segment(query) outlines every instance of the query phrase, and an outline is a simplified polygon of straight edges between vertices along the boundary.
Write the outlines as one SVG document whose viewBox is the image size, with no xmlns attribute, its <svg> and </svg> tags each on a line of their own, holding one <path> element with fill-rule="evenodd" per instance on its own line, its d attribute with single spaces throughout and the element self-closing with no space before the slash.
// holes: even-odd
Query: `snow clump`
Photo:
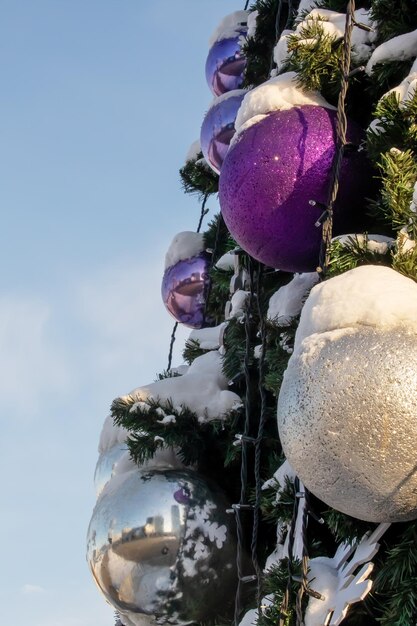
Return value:
<svg viewBox="0 0 417 626">
<path fill-rule="evenodd" d="M 165 269 L 166 269 L 176 264 L 177 262 L 191 258 L 203 252 L 205 248 L 203 234 L 190 231 L 184 231 L 175 235 L 169 247 L 165 257 Z"/>
</svg>

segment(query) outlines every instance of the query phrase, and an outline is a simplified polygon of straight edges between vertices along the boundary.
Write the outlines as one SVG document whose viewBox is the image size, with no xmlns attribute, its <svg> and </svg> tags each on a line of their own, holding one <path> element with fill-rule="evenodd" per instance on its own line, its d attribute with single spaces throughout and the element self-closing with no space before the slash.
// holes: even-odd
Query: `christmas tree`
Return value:
<svg viewBox="0 0 417 626">
<path fill-rule="evenodd" d="M 163 302 L 175 320 L 167 366 L 158 379 L 114 400 L 102 432 L 95 478 L 98 498 L 88 533 L 88 561 L 98 586 L 115 611 L 118 626 L 188 623 L 275 626 L 375 625 L 410 626 L 417 624 L 417 424 L 417 93 L 417 3 L 413 0 L 314 0 L 258 0 L 224 19 L 212 37 L 205 73 L 215 98 L 202 123 L 201 140 L 192 145 L 180 174 L 185 192 L 196 194 L 200 205 L 197 230 L 176 234 L 168 251 L 162 285 Z M 183 351 L 184 365 L 172 367 L 172 348 L 178 322 L 192 329 Z M 204 226 L 208 198 L 218 194 L 221 211 Z"/>
</svg>

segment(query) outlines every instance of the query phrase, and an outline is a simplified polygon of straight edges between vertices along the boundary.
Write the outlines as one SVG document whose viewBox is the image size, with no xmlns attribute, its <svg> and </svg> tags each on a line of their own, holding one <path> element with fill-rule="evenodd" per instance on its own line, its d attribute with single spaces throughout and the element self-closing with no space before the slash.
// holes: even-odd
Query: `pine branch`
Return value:
<svg viewBox="0 0 417 626">
<path fill-rule="evenodd" d="M 373 0 L 371 10 L 371 16 L 373 20 L 377 22 L 377 45 L 401 34 L 407 33 L 417 28 L 417 9 L 415 0 Z"/>
<path fill-rule="evenodd" d="M 286 522 L 290 523 L 292 518 L 294 507 L 294 482 L 286 475 L 284 485 L 281 485 L 275 478 L 272 486 L 262 490 L 260 507 L 263 519 L 266 523 L 272 523 L 276 525 L 279 522 Z M 255 496 L 253 492 L 249 499 L 250 503 L 255 501 Z"/>
<path fill-rule="evenodd" d="M 343 38 L 325 34 L 322 24 L 322 20 L 310 20 L 298 33 L 288 36 L 288 51 L 290 55 L 288 61 L 288 70 L 297 72 L 299 85 L 307 90 L 319 90 L 329 102 L 335 104 L 340 88 L 340 68 L 343 42 Z"/>
<path fill-rule="evenodd" d="M 193 339 L 187 339 L 185 345 L 182 355 L 185 362 L 190 365 L 196 358 L 208 352 L 200 347 L 200 341 Z"/>
<path fill-rule="evenodd" d="M 213 194 L 218 192 L 218 176 L 203 159 L 203 155 L 201 151 L 195 160 L 188 160 L 183 167 L 179 171 L 182 182 L 182 185 L 185 193 L 198 194 L 200 199 L 202 199 L 207 195 Z"/>
<path fill-rule="evenodd" d="M 268 321 L 267 344 L 267 348 L 265 356 L 266 371 L 265 380 L 265 387 L 277 397 L 282 383 L 283 376 L 288 364 L 292 351 L 293 343 L 297 324 L 295 320 L 292 324 L 284 327 L 272 321 Z"/>
<path fill-rule="evenodd" d="M 328 277 L 332 277 L 353 269 L 358 266 L 370 264 L 375 265 L 382 265 L 390 267 L 393 262 L 393 258 L 391 250 L 387 245 L 386 253 L 380 253 L 368 248 L 368 238 L 366 233 L 362 241 L 356 237 L 348 237 L 347 241 L 343 243 L 337 240 L 332 242 L 330 248 L 330 258 L 328 270 Z"/>
<path fill-rule="evenodd" d="M 228 230 L 220 213 L 214 216 L 212 220 L 208 223 L 207 227 L 203 234 L 204 238 L 204 244 L 206 248 L 213 250 L 217 247 L 215 259 L 213 259 L 214 263 L 224 254 L 236 247 L 236 242 L 231 238 Z"/>
<path fill-rule="evenodd" d="M 114 399 L 111 409 L 111 414 L 116 425 L 126 428 L 130 432 L 127 444 L 132 459 L 139 465 L 152 458 L 157 450 L 163 447 L 170 447 L 178 450 L 179 456 L 186 465 L 203 465 L 212 452 L 213 447 L 217 447 L 221 439 L 226 439 L 225 435 L 232 433 L 239 415 L 239 410 L 232 411 L 228 420 L 215 420 L 201 423 L 198 416 L 186 407 L 174 407 L 172 401 L 160 402 L 150 398 L 139 402 L 132 396 Z M 215 443 L 218 436 L 219 441 Z"/>
<path fill-rule="evenodd" d="M 295 626 L 296 622 L 296 618 L 294 609 L 299 583 L 293 580 L 291 582 L 289 592 L 290 590 L 289 610 L 286 616 L 282 616 L 281 609 L 282 603 L 287 589 L 288 581 L 288 559 L 283 559 L 279 564 L 272 567 L 266 572 L 264 583 L 264 590 L 267 595 L 272 595 L 272 604 L 265 609 L 258 617 L 257 626 L 276 626 L 279 622 L 280 618 L 285 617 L 285 626 Z M 301 572 L 301 565 L 300 561 L 294 560 L 292 564 L 293 573 L 295 577 L 300 576 Z"/>
<path fill-rule="evenodd" d="M 378 162 L 381 154 L 388 152 L 393 148 L 402 151 L 410 151 L 415 159 L 417 155 L 417 93 L 412 99 L 400 104 L 397 93 L 392 92 L 380 100 L 377 105 L 374 112 L 374 118 L 378 120 L 376 128 L 368 129 L 367 136 L 367 151 L 369 156 L 374 162 Z"/>
<path fill-rule="evenodd" d="M 395 545 L 388 549 L 381 567 L 375 579 L 374 592 L 381 603 L 382 614 L 380 618 L 380 626 L 409 626 L 416 623 L 417 617 L 417 528 L 415 523 L 410 523 L 399 536 Z"/>
<path fill-rule="evenodd" d="M 233 381 L 244 375 L 244 360 L 246 345 L 245 329 L 244 324 L 235 318 L 234 319 L 229 320 L 227 328 L 224 335 L 224 340 L 225 352 L 223 358 L 223 364 L 222 368 L 224 374 L 229 380 Z M 253 347 L 252 349 L 252 366 L 253 364 Z"/>
<path fill-rule="evenodd" d="M 375 525 L 352 517 L 333 509 L 326 509 L 320 513 L 337 543 L 347 542 L 349 543 L 356 539 L 360 539 L 368 530 L 374 530 Z"/>
<path fill-rule="evenodd" d="M 230 283 L 233 273 L 231 270 L 227 271 L 212 267 L 210 271 L 211 287 L 209 300 L 207 308 L 207 314 L 209 318 L 214 320 L 214 324 L 217 325 L 224 321 L 225 315 L 225 304 L 230 298 Z"/>
<path fill-rule="evenodd" d="M 413 153 L 409 149 L 403 152 L 393 148 L 388 152 L 381 155 L 378 165 L 381 172 L 382 185 L 380 195 L 380 200 L 377 206 L 380 213 L 390 222 L 395 230 L 399 230 L 409 223 L 415 223 L 416 219 L 416 215 L 410 207 L 413 196 L 414 186 L 417 180 L 417 162 Z"/>
<path fill-rule="evenodd" d="M 282 3 L 280 16 L 277 25 L 276 21 L 280 0 L 258 0 L 249 7 L 251 11 L 258 11 L 255 37 L 247 39 L 243 47 L 243 53 L 246 58 L 246 65 L 243 86 L 249 88 L 259 85 L 270 78 L 270 73 L 273 66 L 272 60 L 273 50 L 280 34 L 284 28 L 291 28 L 292 22 L 291 16 L 288 15 L 288 3 Z"/>
<path fill-rule="evenodd" d="M 405 253 L 399 252 L 394 256 L 393 261 L 393 269 L 394 269 L 405 276 L 412 279 L 417 282 L 417 244 L 413 249 Z"/>
</svg>

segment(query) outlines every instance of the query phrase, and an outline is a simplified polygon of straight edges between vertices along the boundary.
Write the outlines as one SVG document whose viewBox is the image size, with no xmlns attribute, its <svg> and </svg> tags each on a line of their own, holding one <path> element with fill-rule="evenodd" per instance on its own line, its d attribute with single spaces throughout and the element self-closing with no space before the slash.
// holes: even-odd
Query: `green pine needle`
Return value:
<svg viewBox="0 0 417 626">
<path fill-rule="evenodd" d="M 203 199 L 204 197 L 218 192 L 218 176 L 207 164 L 203 162 L 203 155 L 201 151 L 196 160 L 188 160 L 183 167 L 179 171 L 184 191 L 191 194 L 195 193 L 199 195 L 200 199 Z"/>
</svg>

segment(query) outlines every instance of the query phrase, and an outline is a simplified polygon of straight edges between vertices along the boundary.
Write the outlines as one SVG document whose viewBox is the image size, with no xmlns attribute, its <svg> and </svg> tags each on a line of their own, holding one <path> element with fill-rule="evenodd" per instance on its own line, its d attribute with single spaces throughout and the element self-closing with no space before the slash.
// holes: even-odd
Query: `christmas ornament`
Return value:
<svg viewBox="0 0 417 626">
<path fill-rule="evenodd" d="M 205 306 L 206 296 L 209 285 L 209 277 L 210 257 L 205 251 L 190 258 L 180 260 L 165 270 L 161 290 L 164 303 L 170 314 L 179 322 L 191 328 L 201 328 L 205 321 Z"/>
<path fill-rule="evenodd" d="M 235 577 L 235 543 L 231 529 L 234 519 L 226 513 L 227 505 L 222 494 L 194 472 L 186 470 L 134 470 L 126 474 L 116 476 L 107 484 L 95 507 L 88 531 L 87 558 L 94 578 L 107 600 L 121 613 L 140 616 L 145 615 L 155 617 L 159 624 L 187 624 L 214 616 L 225 601 L 234 593 Z"/>
<path fill-rule="evenodd" d="M 246 64 L 246 59 L 242 52 L 241 45 L 241 37 L 246 35 L 247 31 L 247 27 L 243 25 L 230 37 L 221 39 L 214 42 L 209 51 L 205 67 L 206 79 L 209 87 L 214 95 L 218 96 L 232 90 L 239 89 L 243 82 L 243 75 Z"/>
<path fill-rule="evenodd" d="M 200 141 L 203 154 L 210 167 L 219 175 L 220 170 L 231 140 L 235 132 L 235 121 L 238 110 L 246 93 L 246 90 L 234 90 L 214 100 L 205 117 L 201 128 Z"/>
<path fill-rule="evenodd" d="M 371 522 L 400 522 L 417 518 L 417 472 L 415 460 L 417 441 L 417 285 L 411 280 L 384 266 L 363 266 L 345 273 L 313 288 L 302 312 L 294 347 L 281 387 L 278 404 L 278 426 L 284 452 L 291 465 L 309 490 L 328 505 L 351 516 Z"/>
<path fill-rule="evenodd" d="M 240 132 L 229 149 L 222 166 L 219 184 L 219 196 L 222 213 L 230 233 L 246 252 L 266 265 L 290 272 L 306 272 L 315 270 L 318 263 L 322 229 L 316 226 L 328 197 L 335 143 L 336 111 L 312 104 L 272 112 Z M 369 172 L 363 153 L 353 150 L 344 155 L 341 169 L 339 193 L 334 208 L 334 235 L 350 232 L 355 224 L 355 214 L 362 210 L 365 188 L 369 194 Z M 354 122 L 348 122 L 347 141 L 358 146 L 364 134 Z"/>
<path fill-rule="evenodd" d="M 377 542 L 388 529 L 391 524 L 380 524 L 373 533 L 368 533 L 358 542 L 348 542 L 340 544 L 333 558 L 325 557 L 317 557 L 309 560 L 309 583 L 311 588 L 322 596 L 318 598 L 310 596 L 305 616 L 305 626 L 338 626 L 346 616 L 351 604 L 361 601 L 370 592 L 373 582 L 368 578 L 373 569 L 372 559 L 378 551 L 380 546 Z M 363 566 L 358 570 L 359 565 Z"/>
<path fill-rule="evenodd" d="M 127 452 L 127 447 L 126 443 L 122 443 L 113 446 L 109 449 L 101 453 L 97 462 L 94 477 L 94 483 L 97 497 L 99 497 L 105 486 L 114 475 L 118 464 Z"/>
</svg>

